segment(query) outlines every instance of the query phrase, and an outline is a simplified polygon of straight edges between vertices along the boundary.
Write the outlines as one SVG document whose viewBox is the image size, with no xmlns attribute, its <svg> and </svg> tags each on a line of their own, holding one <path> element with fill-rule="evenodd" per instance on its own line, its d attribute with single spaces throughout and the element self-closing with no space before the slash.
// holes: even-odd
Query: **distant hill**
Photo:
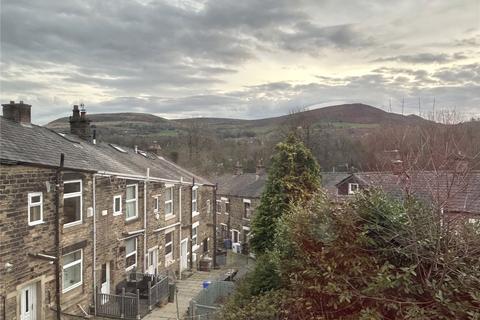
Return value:
<svg viewBox="0 0 480 320">
<path fill-rule="evenodd" d="M 93 123 L 98 129 L 99 134 L 105 137 L 109 135 L 120 135 L 125 134 L 155 138 L 177 136 L 193 125 L 206 128 L 222 138 L 233 138 L 250 137 L 273 134 L 280 127 L 294 121 L 301 123 L 307 121 L 312 127 L 329 126 L 336 129 L 365 130 L 382 125 L 394 124 L 407 125 L 414 125 L 429 122 L 424 119 L 413 115 L 405 116 L 393 113 L 389 113 L 369 105 L 357 103 L 325 107 L 282 116 L 253 120 L 248 120 L 224 118 L 197 118 L 170 120 L 150 114 L 140 113 L 116 113 L 88 114 Z M 63 117 L 48 123 L 46 127 L 63 132 L 68 132 L 69 128 L 68 117 Z"/>
</svg>

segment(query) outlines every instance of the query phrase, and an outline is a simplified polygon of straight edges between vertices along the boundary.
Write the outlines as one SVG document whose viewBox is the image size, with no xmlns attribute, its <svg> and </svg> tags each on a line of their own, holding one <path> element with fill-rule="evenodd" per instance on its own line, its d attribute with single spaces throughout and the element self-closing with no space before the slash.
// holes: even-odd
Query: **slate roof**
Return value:
<svg viewBox="0 0 480 320">
<path fill-rule="evenodd" d="M 335 196 L 337 193 L 337 187 L 336 185 L 341 181 L 351 176 L 351 173 L 345 172 L 322 172 L 321 175 L 321 183 L 323 187 L 327 192 L 330 196 Z"/>
<path fill-rule="evenodd" d="M 46 128 L 32 124 L 22 124 L 0 117 L 0 161 L 5 162 L 12 162 L 50 166 L 59 166 L 61 152 L 65 155 L 64 167 L 68 169 L 98 172 L 110 172 L 146 176 L 147 168 L 150 168 L 150 176 L 165 179 L 179 181 L 181 177 L 188 183 L 194 176 L 196 182 L 200 184 L 211 184 L 209 181 L 190 172 L 163 158 L 151 153 L 145 152 L 145 156 L 128 147 L 120 146 L 126 153 L 120 152 L 109 144 L 103 143 L 92 144 L 73 135 L 63 135 Z"/>
<path fill-rule="evenodd" d="M 266 182 L 267 176 L 266 174 L 258 175 L 254 173 L 244 173 L 240 175 L 235 175 L 231 174 L 223 175 L 213 179 L 218 185 L 217 195 L 227 195 L 243 197 L 254 198 L 259 198 L 263 191 Z"/>
<path fill-rule="evenodd" d="M 398 199 L 402 199 L 407 189 L 408 191 L 419 199 L 443 208 L 447 211 L 480 214 L 480 171 L 474 171 L 468 172 L 464 175 L 460 174 L 456 174 L 451 171 L 419 171 L 415 172 L 409 172 L 408 176 L 399 176 L 389 172 L 364 172 L 354 173 L 337 182 L 336 186 L 354 179 L 364 188 L 375 187 L 381 188 L 385 192 Z M 336 195 L 336 190 L 332 194 Z"/>
</svg>

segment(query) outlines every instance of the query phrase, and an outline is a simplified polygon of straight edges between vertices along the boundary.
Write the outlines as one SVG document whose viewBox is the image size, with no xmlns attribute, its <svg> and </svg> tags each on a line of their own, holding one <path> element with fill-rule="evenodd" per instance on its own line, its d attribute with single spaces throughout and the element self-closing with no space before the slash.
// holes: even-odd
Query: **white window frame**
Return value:
<svg viewBox="0 0 480 320">
<path fill-rule="evenodd" d="M 348 194 L 351 195 L 356 194 L 354 193 L 358 192 L 359 188 L 359 184 L 357 183 L 349 183 L 348 186 Z M 356 189 L 355 192 L 352 188 L 352 186 L 356 186 Z"/>
<path fill-rule="evenodd" d="M 193 224 L 192 225 L 192 251 L 196 251 L 200 246 L 198 244 L 198 233 L 199 221 L 198 221 Z M 193 235 L 193 229 L 196 229 L 195 235 Z"/>
<path fill-rule="evenodd" d="M 221 207 L 219 212 L 218 210 L 219 205 L 221 206 L 222 201 L 220 200 L 216 200 L 216 205 L 215 209 L 217 214 L 221 214 Z"/>
<path fill-rule="evenodd" d="M 165 265 L 167 266 L 171 264 L 174 260 L 173 256 L 174 248 L 173 244 L 174 242 L 174 229 L 170 229 L 172 230 L 166 230 L 165 233 L 165 252 L 168 245 L 172 246 L 171 247 L 171 252 L 167 254 L 165 254 Z M 166 240 L 166 235 L 172 233 L 173 233 L 171 236 L 171 241 L 167 243 Z"/>
<path fill-rule="evenodd" d="M 28 194 L 28 225 L 31 226 L 37 225 L 43 223 L 44 223 L 43 218 L 43 193 L 41 192 L 34 192 Z M 30 215 L 32 206 L 33 207 L 37 207 L 38 205 L 40 208 L 40 218 L 39 220 L 31 221 L 31 215 Z M 40 202 L 38 203 L 32 203 L 32 198 L 37 196 L 40 196 Z"/>
<path fill-rule="evenodd" d="M 159 209 L 159 196 L 155 196 L 153 197 L 154 199 L 154 213 L 158 213 Z"/>
<path fill-rule="evenodd" d="M 231 239 L 232 243 L 239 243 L 240 239 L 240 234 L 239 230 L 235 229 L 231 229 Z M 237 242 L 234 242 L 234 233 L 238 234 L 237 235 Z"/>
<path fill-rule="evenodd" d="M 251 213 L 252 209 L 251 200 L 249 199 L 243 199 L 243 219 L 248 220 L 252 219 L 251 218 Z M 245 204 L 247 203 L 249 204 L 249 208 L 250 212 L 248 217 L 246 217 L 246 213 Z"/>
<path fill-rule="evenodd" d="M 168 218 L 174 216 L 174 205 L 173 201 L 174 197 L 174 186 L 166 186 L 165 195 L 165 217 Z M 167 200 L 166 196 L 167 194 L 167 190 L 168 188 L 171 192 L 171 196 L 170 200 Z M 171 203 L 171 212 L 169 213 L 166 212 L 167 204 L 170 203 Z"/>
<path fill-rule="evenodd" d="M 129 221 L 138 218 L 138 184 L 128 184 L 130 185 L 126 185 L 126 193 L 128 192 L 127 189 L 130 187 L 134 186 L 135 188 L 135 198 L 133 199 L 128 200 L 126 195 L 126 200 L 125 213 L 126 221 Z M 135 201 L 135 216 L 129 217 L 127 217 L 127 204 Z"/>
<path fill-rule="evenodd" d="M 81 179 L 77 180 L 74 180 L 64 181 L 64 187 L 66 185 L 65 184 L 76 183 L 80 183 L 80 191 L 78 192 L 71 193 L 65 194 L 64 192 L 63 199 L 65 199 L 72 198 L 80 196 L 80 220 L 79 220 L 62 225 L 65 227 L 63 228 L 81 224 L 83 223 L 83 183 Z"/>
<path fill-rule="evenodd" d="M 129 271 L 137 267 L 138 261 L 138 239 L 135 237 L 128 239 L 125 240 L 125 264 L 126 262 L 128 257 L 135 255 L 135 262 L 134 264 L 130 266 L 125 268 L 125 271 Z M 126 250 L 127 250 L 126 242 L 130 240 L 134 240 L 135 242 L 135 251 L 131 253 L 127 254 Z"/>
<path fill-rule="evenodd" d="M 210 199 L 207 199 L 206 203 L 207 209 L 207 214 L 210 214 L 211 208 L 211 203 Z"/>
<path fill-rule="evenodd" d="M 79 249 L 68 253 L 63 255 L 62 256 L 62 261 L 64 256 L 75 253 L 75 252 L 80 251 L 80 260 L 74 261 L 66 265 L 62 265 L 62 293 L 65 293 L 69 291 L 82 285 L 83 283 L 83 249 Z M 64 270 L 70 267 L 77 265 L 78 264 L 80 264 L 80 282 L 77 283 L 66 288 L 63 288 L 63 284 Z"/>
<path fill-rule="evenodd" d="M 193 186 L 192 189 L 192 200 L 191 198 L 192 206 L 192 217 L 199 215 L 200 213 L 198 210 L 198 186 Z M 195 210 L 193 209 L 194 207 L 194 202 L 195 204 Z M 195 193 L 195 199 L 193 196 Z"/>
<path fill-rule="evenodd" d="M 121 215 L 122 213 L 122 197 L 121 195 L 117 195 L 113 197 L 113 215 L 116 216 Z M 118 211 L 115 210 L 115 203 L 116 199 L 120 199 L 120 210 Z"/>
</svg>

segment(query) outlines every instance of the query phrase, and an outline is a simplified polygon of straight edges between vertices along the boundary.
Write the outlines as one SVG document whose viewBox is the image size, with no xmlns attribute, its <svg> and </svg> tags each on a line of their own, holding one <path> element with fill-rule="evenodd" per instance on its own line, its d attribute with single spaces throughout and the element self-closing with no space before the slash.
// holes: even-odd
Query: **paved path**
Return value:
<svg viewBox="0 0 480 320">
<path fill-rule="evenodd" d="M 154 309 L 151 313 L 144 318 L 146 320 L 177 320 L 177 315 L 176 302 L 178 302 L 178 312 L 180 316 L 180 319 L 184 319 L 191 299 L 195 297 L 203 288 L 203 281 L 208 280 L 213 280 L 217 279 L 226 272 L 227 269 L 231 268 L 235 268 L 239 270 L 239 275 L 245 274 L 247 270 L 252 269 L 254 264 L 250 259 L 247 266 L 247 259 L 243 256 L 232 254 L 229 253 L 227 260 L 227 266 L 217 270 L 213 270 L 209 272 L 204 272 L 198 271 L 196 272 L 188 278 L 183 280 L 177 280 L 177 286 L 178 290 L 177 297 L 177 301 L 173 303 L 169 303 L 162 307 Z"/>
</svg>

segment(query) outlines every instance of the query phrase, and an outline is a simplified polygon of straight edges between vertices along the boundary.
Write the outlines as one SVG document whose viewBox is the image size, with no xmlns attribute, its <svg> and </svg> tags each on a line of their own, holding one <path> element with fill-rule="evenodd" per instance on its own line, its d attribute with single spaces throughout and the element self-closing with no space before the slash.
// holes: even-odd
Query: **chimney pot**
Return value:
<svg viewBox="0 0 480 320">
<path fill-rule="evenodd" d="M 21 100 L 18 104 L 13 101 L 9 101 L 11 102 L 8 104 L 3 104 L 3 117 L 10 120 L 20 123 L 30 123 L 31 121 L 31 105 L 25 104 Z"/>
<path fill-rule="evenodd" d="M 80 116 L 78 105 L 73 105 L 73 113 L 69 120 L 70 124 L 70 133 L 79 137 L 84 140 L 90 141 L 91 137 L 91 131 L 90 124 L 91 120 L 86 116 L 86 111 L 82 105 L 82 115 Z"/>
</svg>

